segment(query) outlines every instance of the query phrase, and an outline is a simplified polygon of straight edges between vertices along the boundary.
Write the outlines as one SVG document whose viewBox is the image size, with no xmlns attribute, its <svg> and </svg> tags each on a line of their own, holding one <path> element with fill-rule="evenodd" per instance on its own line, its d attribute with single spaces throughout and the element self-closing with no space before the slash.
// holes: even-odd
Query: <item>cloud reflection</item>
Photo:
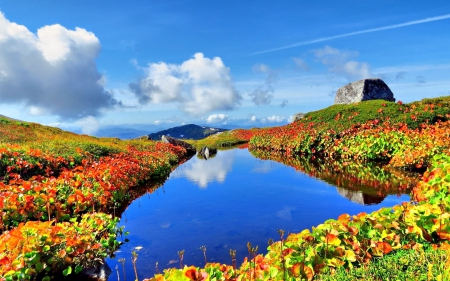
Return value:
<svg viewBox="0 0 450 281">
<path fill-rule="evenodd" d="M 195 183 L 201 188 L 207 188 L 208 184 L 215 181 L 222 183 L 225 181 L 227 174 L 231 171 L 234 158 L 234 154 L 228 153 L 220 153 L 220 150 L 217 154 L 217 156 L 206 161 L 205 160 L 194 157 L 189 161 L 183 165 L 183 169 L 178 169 L 171 174 L 175 177 L 186 177 L 191 181 Z"/>
<path fill-rule="evenodd" d="M 291 207 L 285 206 L 283 209 L 277 212 L 277 216 L 282 219 L 287 220 L 292 220 L 292 211 L 296 210 L 296 208 L 295 207 Z"/>
</svg>

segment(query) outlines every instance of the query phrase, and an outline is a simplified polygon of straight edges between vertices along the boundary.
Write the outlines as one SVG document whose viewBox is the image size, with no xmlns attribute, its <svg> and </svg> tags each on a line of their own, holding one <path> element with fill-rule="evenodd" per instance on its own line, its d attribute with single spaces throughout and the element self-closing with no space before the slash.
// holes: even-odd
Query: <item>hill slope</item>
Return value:
<svg viewBox="0 0 450 281">
<path fill-rule="evenodd" d="M 154 140 L 160 140 L 162 135 L 169 135 L 176 138 L 189 139 L 199 140 L 211 135 L 221 132 L 228 131 L 227 129 L 223 129 L 203 126 L 191 124 L 175 127 L 150 134 L 148 135 Z"/>
</svg>

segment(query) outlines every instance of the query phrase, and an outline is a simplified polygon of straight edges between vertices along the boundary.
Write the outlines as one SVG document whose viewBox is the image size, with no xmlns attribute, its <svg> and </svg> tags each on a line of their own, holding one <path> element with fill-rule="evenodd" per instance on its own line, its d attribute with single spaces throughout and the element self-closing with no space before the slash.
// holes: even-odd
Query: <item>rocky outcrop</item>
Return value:
<svg viewBox="0 0 450 281">
<path fill-rule="evenodd" d="M 370 79 L 365 79 L 353 82 L 337 90 L 336 96 L 333 104 L 348 104 L 363 101 L 381 99 L 394 102 L 395 100 L 393 93 L 383 80 L 376 78 Z"/>
<path fill-rule="evenodd" d="M 294 115 L 293 118 L 292 122 L 294 122 L 298 121 L 304 117 L 306 115 L 303 113 L 298 113 Z"/>
<path fill-rule="evenodd" d="M 185 148 L 189 155 L 190 153 L 191 155 L 196 153 L 196 151 L 195 147 L 188 143 L 184 141 L 180 140 L 174 138 L 169 136 L 163 135 L 161 138 L 162 142 L 167 143 L 169 143 L 176 146 L 180 146 L 184 148 Z"/>
</svg>

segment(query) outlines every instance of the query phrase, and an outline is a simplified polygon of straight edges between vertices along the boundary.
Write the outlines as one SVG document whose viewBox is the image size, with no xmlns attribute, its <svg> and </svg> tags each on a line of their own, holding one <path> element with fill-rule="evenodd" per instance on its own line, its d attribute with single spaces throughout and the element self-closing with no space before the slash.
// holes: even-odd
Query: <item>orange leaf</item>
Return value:
<svg viewBox="0 0 450 281">
<path fill-rule="evenodd" d="M 350 216 L 347 214 L 342 214 L 338 217 L 338 221 L 347 222 L 350 220 Z"/>
<path fill-rule="evenodd" d="M 295 277 L 299 277 L 301 275 L 306 278 L 307 278 L 308 281 L 312 280 L 314 276 L 314 272 L 313 269 L 307 266 L 306 266 L 303 262 L 294 264 L 291 270 L 292 273 Z"/>
<path fill-rule="evenodd" d="M 326 243 L 329 245 L 333 245 L 337 246 L 341 244 L 341 241 L 336 235 L 332 234 L 327 234 L 326 237 Z"/>
</svg>

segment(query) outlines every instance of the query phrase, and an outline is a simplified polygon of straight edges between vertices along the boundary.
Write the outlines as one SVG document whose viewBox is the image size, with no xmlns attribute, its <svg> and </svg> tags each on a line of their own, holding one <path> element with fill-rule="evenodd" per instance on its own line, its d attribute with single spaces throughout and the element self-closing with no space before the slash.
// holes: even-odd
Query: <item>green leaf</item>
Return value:
<svg viewBox="0 0 450 281">
<path fill-rule="evenodd" d="M 39 272 L 43 271 L 44 267 L 44 264 L 40 262 L 36 263 L 35 266 L 36 270 L 39 274 Z"/>
<path fill-rule="evenodd" d="M 75 268 L 75 272 L 76 274 L 80 273 L 83 269 L 83 267 L 79 265 L 78 264 Z"/>
<path fill-rule="evenodd" d="M 274 267 L 271 267 L 269 270 L 270 278 L 274 278 L 276 277 L 278 273 L 278 269 Z"/>
<path fill-rule="evenodd" d="M 72 267 L 70 266 L 64 270 L 63 273 L 64 276 L 67 276 L 72 273 Z"/>
</svg>

